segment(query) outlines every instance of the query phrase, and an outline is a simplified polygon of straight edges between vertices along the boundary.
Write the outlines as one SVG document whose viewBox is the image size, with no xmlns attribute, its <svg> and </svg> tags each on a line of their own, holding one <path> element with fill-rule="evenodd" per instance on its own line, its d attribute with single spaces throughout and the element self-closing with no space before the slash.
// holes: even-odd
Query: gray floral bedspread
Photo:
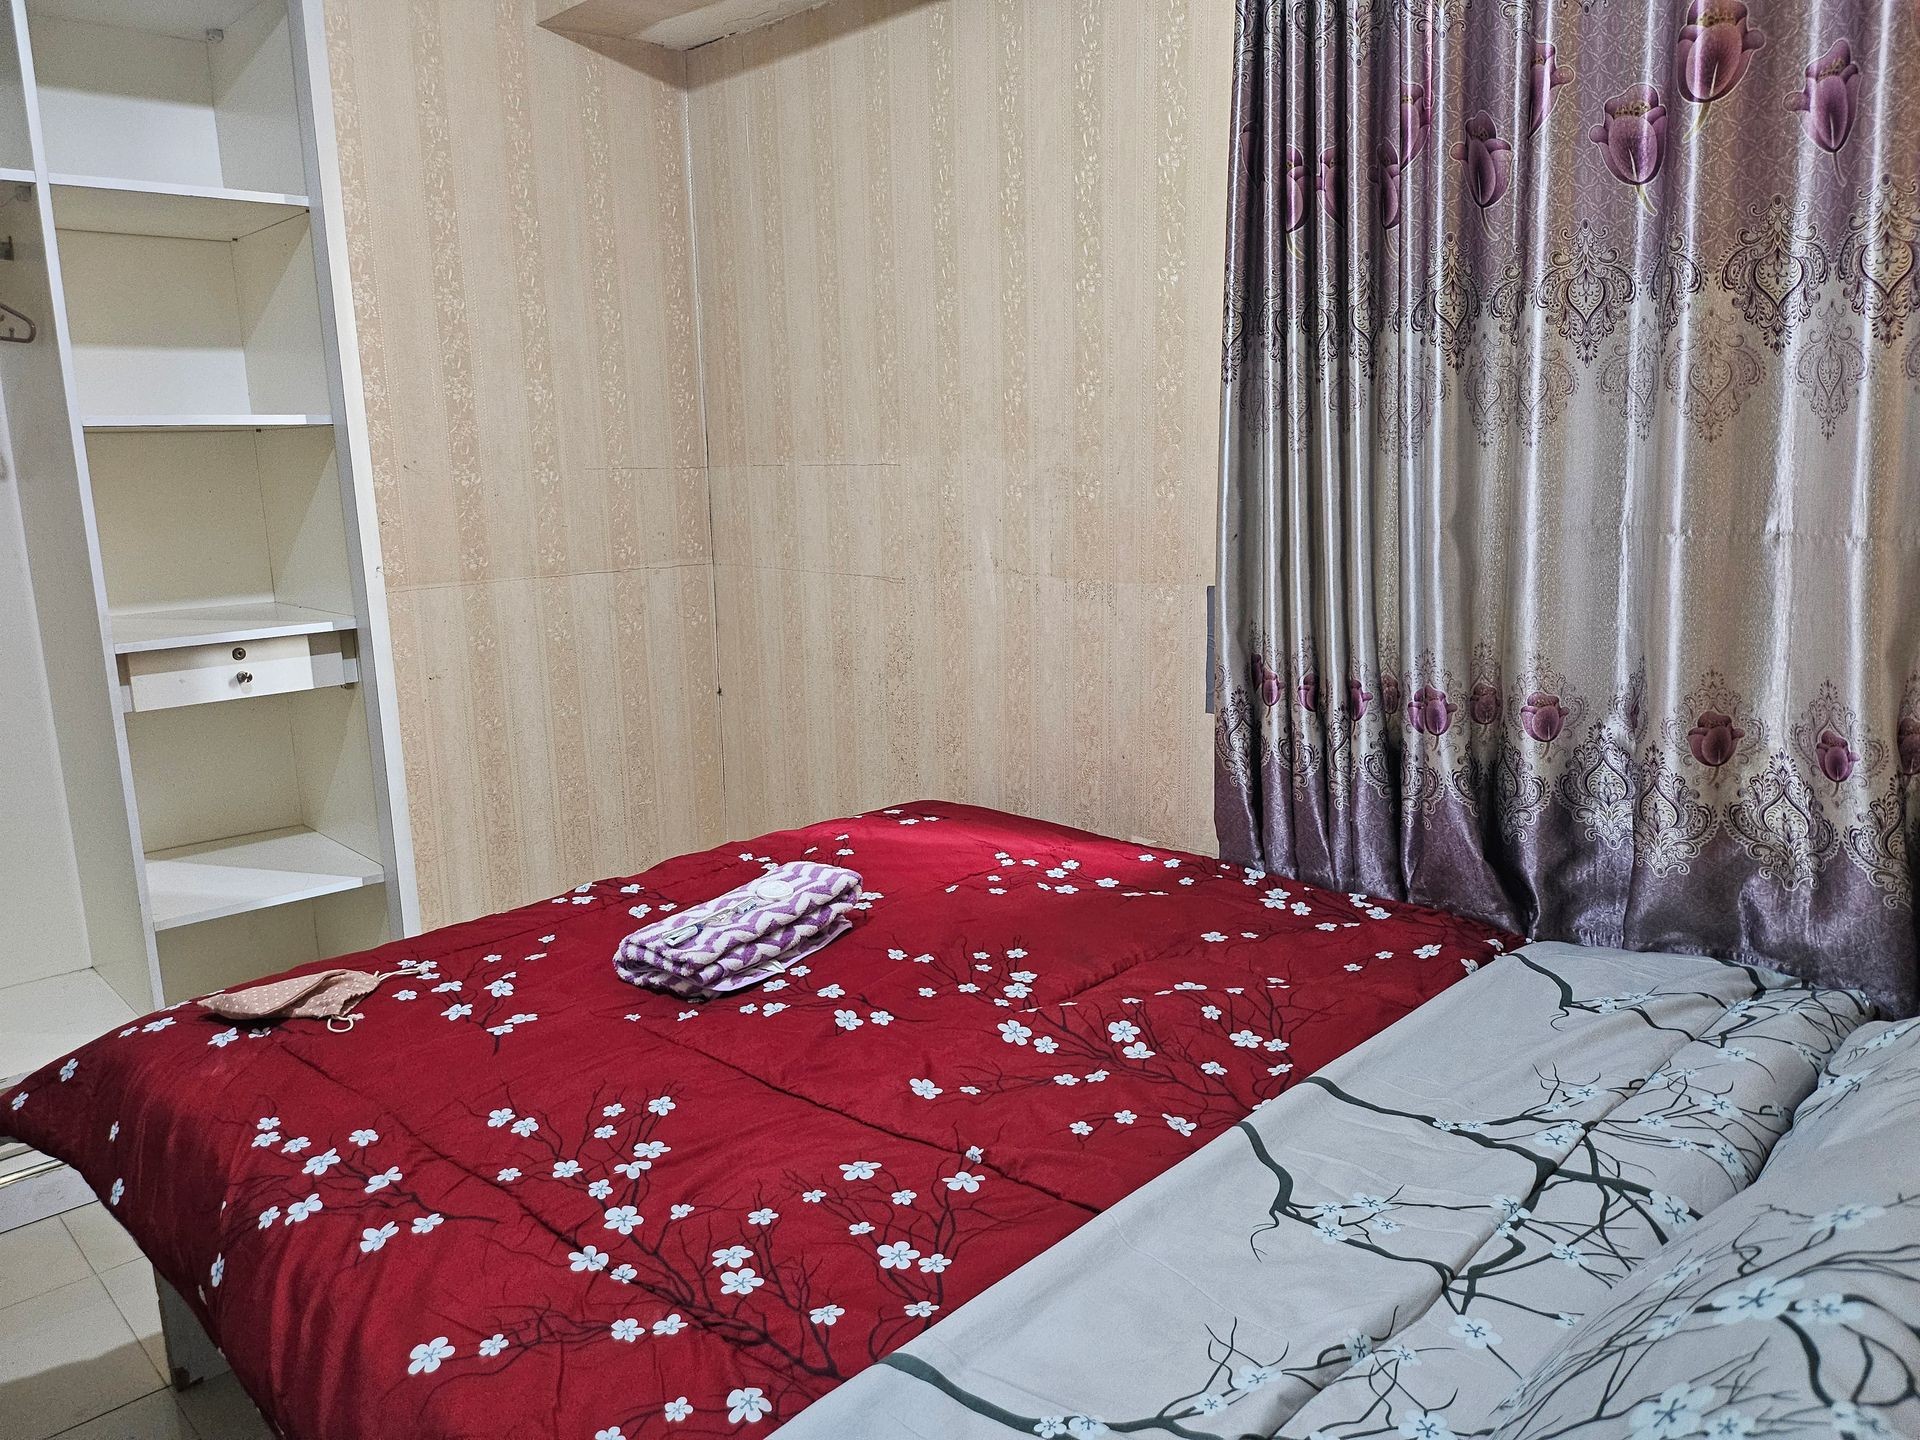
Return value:
<svg viewBox="0 0 1920 1440">
<path fill-rule="evenodd" d="M 1807 1433 L 1913 1433 L 1920 1367 L 1920 1313 L 1920 1156 L 1886 1141 L 1887 1126 L 1920 1117 L 1920 1031 L 1869 1024 L 1863 998 L 1708 959 L 1537 944 L 1497 961 L 1275 1101 L 790 1422 L 780 1440 L 980 1440 L 1008 1436 L 1350 1437 L 1557 1436 L 1582 1431 L 1670 1440 L 1699 1433 L 1719 1437 Z M 1867 1074 L 1902 1062 L 1914 1072 L 1903 1101 L 1888 1100 Z M 1660 1346 L 1707 1330 L 1719 1346 L 1697 1364 Z M 1828 1340 L 1846 1355 L 1820 1361 Z"/>
</svg>

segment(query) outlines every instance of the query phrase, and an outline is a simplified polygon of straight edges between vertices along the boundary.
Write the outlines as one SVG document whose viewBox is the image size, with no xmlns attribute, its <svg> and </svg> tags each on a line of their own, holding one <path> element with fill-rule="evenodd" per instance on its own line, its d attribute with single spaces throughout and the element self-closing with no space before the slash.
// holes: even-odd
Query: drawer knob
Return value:
<svg viewBox="0 0 1920 1440">
<path fill-rule="evenodd" d="M 252 683 L 254 677 L 252 672 L 245 670 L 237 671 L 235 678 L 236 684 L 245 685 Z"/>
</svg>

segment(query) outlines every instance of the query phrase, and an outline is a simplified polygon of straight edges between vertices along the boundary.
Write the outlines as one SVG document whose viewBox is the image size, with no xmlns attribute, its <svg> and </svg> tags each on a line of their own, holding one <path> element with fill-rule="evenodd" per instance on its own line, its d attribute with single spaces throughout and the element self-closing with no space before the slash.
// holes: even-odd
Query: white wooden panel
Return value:
<svg viewBox="0 0 1920 1440">
<path fill-rule="evenodd" d="M 330 428 L 265 431 L 254 436 L 275 596 L 284 603 L 352 615 L 357 609 L 352 583 L 334 435 Z"/>
<path fill-rule="evenodd" d="M 0 190 L 0 232 L 14 236 L 16 260 L 0 267 L 0 296 L 40 321 L 42 339 L 31 345 L 0 345 L 0 384 L 11 428 L 19 508 L 24 527 L 49 697 L 53 706 L 68 819 L 86 930 L 72 942 L 87 947 L 96 969 L 131 1007 L 143 1011 L 151 1006 L 153 990 L 150 943 L 143 919 L 129 783 L 104 623 L 105 595 L 100 578 L 94 516 L 68 407 L 68 346 L 58 257 L 45 242 L 51 231 L 44 193 Z"/>
<path fill-rule="evenodd" d="M 393 882 L 389 879 L 385 886 L 375 886 L 334 895 L 313 904 L 317 956 L 321 958 L 352 955 L 385 944 L 392 935 L 387 891 Z"/>
<path fill-rule="evenodd" d="M 156 415 L 215 412 L 244 413 L 252 409 L 229 243 L 69 231 L 61 235 L 78 392 L 83 413 Z"/>
<path fill-rule="evenodd" d="M 218 186 L 223 184 L 206 43 L 111 26 L 44 17 L 35 19 L 31 30 L 48 167 L 56 172 Z"/>
<path fill-rule="evenodd" d="M 320 957 L 315 927 L 316 907 L 328 903 L 323 900 L 259 910 L 199 925 L 160 931 L 156 938 L 166 1003 L 173 1003 L 246 983 Z"/>
<path fill-rule="evenodd" d="M 160 930 L 204 922 L 381 883 L 382 866 L 323 835 L 304 828 L 292 828 L 152 854 L 146 858 L 152 922 Z"/>
<path fill-rule="evenodd" d="M 82 417 L 82 423 L 89 432 L 199 432 L 268 429 L 323 428 L 332 426 L 332 416 L 325 414 L 257 414 L 251 413 L 146 415 L 89 413 Z"/>
<path fill-rule="evenodd" d="M 370 754 L 368 783 L 373 802 L 372 825 L 378 834 L 378 853 L 388 861 L 389 882 L 384 888 L 386 924 L 393 934 L 413 934 L 420 928 L 420 917 L 382 562 L 346 234 L 323 0 L 288 0 L 305 168 L 305 190 L 313 207 L 310 223 L 331 413 L 338 417 L 336 452 L 362 660 L 361 707 Z M 320 903 L 330 907 L 365 905 L 366 896 L 355 895 Z"/>
<path fill-rule="evenodd" d="M 207 47 L 224 183 L 237 187 L 272 190 L 298 190 L 304 187 L 304 174 L 288 17 L 280 0 L 260 0 L 251 9 L 225 24 L 222 42 Z"/>
<path fill-rule="evenodd" d="M 239 239 L 231 245 L 250 398 L 249 409 L 261 412 L 324 412 L 330 407 L 309 224 L 302 216 Z"/>
<path fill-rule="evenodd" d="M 12 986 L 89 966 L 79 880 L 54 721 L 12 465 L 1 453 L 6 468 L 0 475 L 0 675 L 8 678 L 0 687 L 0 929 L 0 986 Z M 0 1075 L 16 1073 L 0 1055 Z"/>
<path fill-rule="evenodd" d="M 175 434 L 92 434 L 86 443 L 110 605 L 117 611 L 183 606 L 272 602 L 276 598 L 254 436 L 249 431 Z"/>
<path fill-rule="evenodd" d="M 278 696 L 233 703 L 129 715 L 126 720 L 145 852 L 304 824 L 294 755 L 290 706 L 305 697 Z"/>
<path fill-rule="evenodd" d="M 8 24 L 4 6 L 0 6 L 0 167 L 31 171 L 32 153 L 22 69 L 12 26 Z"/>
<path fill-rule="evenodd" d="M 289 705 L 302 821 L 364 855 L 379 856 L 385 852 L 374 789 L 368 727 L 362 688 L 316 690 L 300 696 Z"/>
</svg>

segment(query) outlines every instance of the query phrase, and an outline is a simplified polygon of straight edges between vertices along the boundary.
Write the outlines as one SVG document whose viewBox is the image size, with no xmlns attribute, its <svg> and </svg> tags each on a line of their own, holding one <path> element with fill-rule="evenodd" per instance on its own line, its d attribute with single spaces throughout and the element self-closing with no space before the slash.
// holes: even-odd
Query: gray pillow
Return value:
<svg viewBox="0 0 1920 1440">
<path fill-rule="evenodd" d="M 1636 1440 L 1761 1440 L 1765 1437 L 1836 1436 L 1851 1440 L 1920 1435 L 1920 1126 L 1920 1028 L 1874 1025 L 1841 1051 L 1829 1072 L 1847 1077 L 1808 1097 L 1791 1132 L 1757 1182 L 1651 1257 L 1637 1274 L 1570 1334 L 1489 1416 L 1497 1440 L 1629 1436 Z"/>
<path fill-rule="evenodd" d="M 1824 1146 L 1880 1131 L 1904 1132 L 1911 1144 L 1920 1142 L 1920 1018 L 1893 1023 L 1879 1022 L 1860 1026 L 1842 1043 L 1825 1066 L 1816 1087 L 1797 1107 L 1790 1128 L 1777 1144 L 1769 1160 L 1768 1171 L 1798 1165 Z"/>
</svg>

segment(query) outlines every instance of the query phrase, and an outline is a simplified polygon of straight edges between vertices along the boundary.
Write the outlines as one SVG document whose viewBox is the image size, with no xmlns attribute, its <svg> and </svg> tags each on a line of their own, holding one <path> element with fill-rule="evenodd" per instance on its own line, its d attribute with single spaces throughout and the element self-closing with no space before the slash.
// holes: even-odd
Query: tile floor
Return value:
<svg viewBox="0 0 1920 1440">
<path fill-rule="evenodd" d="M 122 1227 L 96 1203 L 0 1234 L 0 1436 L 14 1440 L 270 1440 L 270 1433 L 230 1375 L 210 1380 L 176 1395 L 168 1386 L 152 1270 Z"/>
<path fill-rule="evenodd" d="M 134 1018 L 132 1009 L 90 968 L 0 988 L 0 1077 L 22 1075 Z"/>
</svg>

